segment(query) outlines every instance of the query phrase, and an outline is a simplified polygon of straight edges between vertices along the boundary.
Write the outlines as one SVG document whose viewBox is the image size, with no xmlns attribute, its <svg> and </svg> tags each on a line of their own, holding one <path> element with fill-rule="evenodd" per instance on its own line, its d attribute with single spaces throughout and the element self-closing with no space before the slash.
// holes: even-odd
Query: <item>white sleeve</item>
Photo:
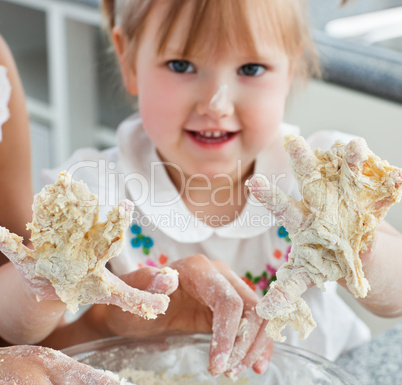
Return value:
<svg viewBox="0 0 402 385">
<path fill-rule="evenodd" d="M 78 150 L 65 162 L 60 166 L 52 169 L 43 169 L 41 172 L 41 181 L 43 186 L 45 185 L 54 183 L 58 178 L 60 171 L 66 171 L 71 174 L 73 179 L 77 181 L 81 180 L 87 184 L 91 192 L 96 193 L 98 192 L 93 190 L 99 186 L 99 166 L 102 161 L 104 161 L 104 157 L 100 151 L 90 148 L 84 148 Z"/>
<path fill-rule="evenodd" d="M 309 136 L 306 140 L 310 147 L 313 149 L 319 148 L 325 151 L 329 150 L 334 143 L 339 140 L 345 143 L 349 143 L 352 140 L 357 138 L 357 136 L 342 132 L 338 131 L 326 130 L 322 130 L 316 132 Z"/>
<path fill-rule="evenodd" d="M 7 68 L 3 66 L 0 66 L 0 142 L 2 139 L 2 125 L 10 118 L 10 113 L 8 108 L 8 104 L 10 99 L 11 93 L 11 86 L 7 76 Z"/>
</svg>

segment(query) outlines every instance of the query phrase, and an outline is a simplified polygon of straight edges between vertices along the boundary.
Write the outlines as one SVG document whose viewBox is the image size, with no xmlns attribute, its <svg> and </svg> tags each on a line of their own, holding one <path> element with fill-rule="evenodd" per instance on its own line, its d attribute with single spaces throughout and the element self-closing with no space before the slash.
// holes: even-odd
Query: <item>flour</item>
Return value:
<svg viewBox="0 0 402 385">
<path fill-rule="evenodd" d="M 223 376 L 218 379 L 209 381 L 199 381 L 195 379 L 195 376 L 189 375 L 177 375 L 169 376 L 167 372 L 157 373 L 154 371 L 146 371 L 129 369 L 125 369 L 119 372 L 119 376 L 132 382 L 138 385 L 216 385 L 231 385 L 235 384 L 240 385 L 249 385 L 251 380 L 244 379 L 234 382 Z"/>
</svg>

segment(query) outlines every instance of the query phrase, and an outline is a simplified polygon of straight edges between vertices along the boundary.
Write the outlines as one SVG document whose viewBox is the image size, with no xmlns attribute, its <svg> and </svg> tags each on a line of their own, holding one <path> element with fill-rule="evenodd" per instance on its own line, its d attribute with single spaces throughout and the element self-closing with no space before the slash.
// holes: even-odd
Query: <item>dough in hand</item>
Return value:
<svg viewBox="0 0 402 385">
<path fill-rule="evenodd" d="M 284 341 L 281 332 L 287 324 L 292 325 L 294 329 L 300 331 L 300 338 L 306 338 L 316 326 L 309 308 L 301 296 L 309 287 L 316 285 L 323 290 L 325 281 L 335 281 L 345 277 L 349 290 L 357 297 L 365 297 L 370 287 L 362 269 L 362 264 L 358 254 L 369 251 L 373 244 L 377 227 L 393 204 L 400 201 L 402 193 L 402 170 L 392 166 L 371 152 L 363 138 L 354 140 L 347 144 L 336 142 L 327 152 L 319 149 L 312 151 L 302 137 L 291 136 L 286 138 L 285 146 L 290 156 L 292 168 L 303 200 L 298 201 L 282 192 L 277 186 L 271 185 L 265 176 L 255 175 L 247 183 L 250 190 L 260 202 L 264 204 L 286 228 L 292 241 L 292 247 L 288 261 L 279 268 L 276 281 L 272 283 L 267 294 L 257 305 L 257 314 L 268 321 L 267 332 L 269 336 L 278 341 Z"/>
</svg>

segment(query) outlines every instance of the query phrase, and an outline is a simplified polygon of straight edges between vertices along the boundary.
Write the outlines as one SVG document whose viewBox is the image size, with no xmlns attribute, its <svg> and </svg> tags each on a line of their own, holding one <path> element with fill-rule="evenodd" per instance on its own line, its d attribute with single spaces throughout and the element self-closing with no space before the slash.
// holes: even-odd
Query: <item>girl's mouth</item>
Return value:
<svg viewBox="0 0 402 385">
<path fill-rule="evenodd" d="M 231 132 L 220 130 L 209 130 L 197 131 L 193 131 L 185 130 L 195 141 L 202 143 L 214 145 L 212 144 L 218 144 L 226 142 L 233 138 L 239 132 Z"/>
</svg>

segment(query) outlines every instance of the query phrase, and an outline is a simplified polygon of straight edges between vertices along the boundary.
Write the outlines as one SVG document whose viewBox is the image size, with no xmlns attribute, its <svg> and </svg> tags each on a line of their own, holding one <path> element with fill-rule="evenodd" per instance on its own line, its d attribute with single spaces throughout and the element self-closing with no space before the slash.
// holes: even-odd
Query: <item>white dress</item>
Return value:
<svg viewBox="0 0 402 385">
<path fill-rule="evenodd" d="M 254 290 L 261 296 L 265 293 L 277 269 L 287 258 L 291 244 L 286 229 L 276 224 L 274 218 L 254 199 L 249 200 L 238 218 L 226 226 L 210 227 L 189 212 L 169 178 L 153 145 L 147 136 L 138 117 L 132 116 L 121 124 L 118 131 L 118 147 L 102 151 L 87 148 L 77 151 L 69 161 L 57 170 L 46 170 L 43 174 L 45 183 L 54 183 L 61 169 L 70 172 L 75 180 L 82 180 L 87 183 L 91 191 L 99 195 L 101 220 L 104 220 L 109 209 L 123 199 L 127 198 L 133 201 L 136 207 L 133 224 L 126 233 L 127 242 L 120 256 L 110 261 L 113 272 L 120 275 L 146 265 L 161 266 L 177 259 L 196 254 L 203 254 L 210 258 L 224 260 Z M 317 327 L 306 340 L 300 340 L 297 333 L 287 328 L 283 334 L 287 337 L 286 343 L 304 348 L 333 360 L 343 352 L 370 339 L 369 329 L 342 300 L 336 292 L 337 283 L 327 283 L 325 294 L 317 288 L 309 289 L 303 296 L 312 311 Z M 288 159 L 286 151 L 268 148 L 257 156 L 254 171 L 277 181 L 282 190 L 297 197 L 299 195 L 296 184 L 288 165 Z M 336 139 L 351 140 L 351 136 L 336 131 L 315 133 L 308 141 L 312 147 L 329 148 Z M 282 123 L 281 130 L 284 135 L 288 133 L 299 134 L 299 128 Z"/>
<path fill-rule="evenodd" d="M 10 118 L 10 113 L 8 108 L 8 104 L 10 99 L 11 93 L 11 86 L 7 76 L 7 71 L 6 67 L 0 65 L 0 142 L 2 139 L 2 125 Z"/>
</svg>

